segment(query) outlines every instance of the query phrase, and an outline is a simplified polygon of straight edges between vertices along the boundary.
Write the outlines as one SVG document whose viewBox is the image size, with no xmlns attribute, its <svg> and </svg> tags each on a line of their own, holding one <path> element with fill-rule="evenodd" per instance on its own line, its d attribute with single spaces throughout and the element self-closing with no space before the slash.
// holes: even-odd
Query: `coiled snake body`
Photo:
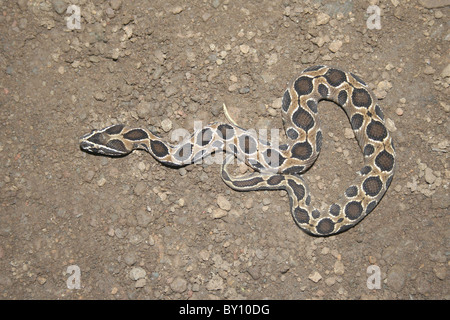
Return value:
<svg viewBox="0 0 450 320">
<path fill-rule="evenodd" d="M 255 172 L 238 176 L 231 175 L 227 169 L 227 162 L 222 165 L 222 179 L 229 187 L 241 191 L 285 189 L 288 194 L 292 216 L 300 228 L 310 234 L 321 236 L 330 235 L 345 231 L 356 224 L 375 208 L 390 185 L 394 173 L 395 153 L 391 137 L 385 126 L 383 114 L 375 98 L 361 79 L 355 75 L 341 70 L 320 65 L 305 69 L 299 77 L 294 79 L 283 94 L 281 112 L 286 134 L 286 143 L 279 146 L 257 137 L 234 123 L 214 123 L 197 130 L 182 142 L 176 145 L 171 145 L 144 128 L 131 128 L 120 124 L 97 130 L 83 136 L 80 140 L 81 149 L 92 153 L 113 156 L 125 155 L 136 149 L 144 149 L 160 162 L 172 166 L 180 166 L 192 163 L 218 151 L 223 151 L 229 154 L 243 159 Z M 318 102 L 325 99 L 333 101 L 343 108 L 348 117 L 364 157 L 364 165 L 341 197 L 322 212 L 312 206 L 310 193 L 306 184 L 300 174 L 308 169 L 315 161 L 320 151 L 323 137 L 318 121 Z"/>
</svg>

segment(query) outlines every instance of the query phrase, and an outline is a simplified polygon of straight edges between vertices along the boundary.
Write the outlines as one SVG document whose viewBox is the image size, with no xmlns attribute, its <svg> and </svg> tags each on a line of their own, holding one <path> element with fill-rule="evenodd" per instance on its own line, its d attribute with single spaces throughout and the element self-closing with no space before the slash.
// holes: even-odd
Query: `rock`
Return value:
<svg viewBox="0 0 450 320">
<path fill-rule="evenodd" d="M 213 7 L 213 8 L 217 9 L 219 7 L 220 3 L 220 1 L 218 0 L 212 0 L 211 4 Z"/>
<path fill-rule="evenodd" d="M 322 278 L 322 277 L 319 272 L 315 271 L 313 273 L 308 276 L 308 280 L 309 279 L 314 282 L 316 283 L 320 281 Z"/>
<path fill-rule="evenodd" d="M 136 108 L 137 113 L 139 117 L 140 118 L 144 119 L 148 118 L 148 116 L 151 110 L 151 105 L 150 103 L 145 101 L 141 101 Z"/>
<path fill-rule="evenodd" d="M 336 282 L 336 277 L 330 277 L 326 279 L 325 280 L 326 285 L 331 286 L 335 284 Z"/>
<path fill-rule="evenodd" d="M 177 14 L 181 13 L 183 11 L 183 7 L 179 6 L 175 6 L 177 7 L 172 8 L 172 14 L 176 15 Z"/>
<path fill-rule="evenodd" d="M 136 262 L 136 254 L 134 252 L 130 251 L 129 251 L 125 253 L 124 257 L 124 261 L 127 265 L 131 266 L 132 265 Z"/>
<path fill-rule="evenodd" d="M 335 40 L 337 41 L 333 41 L 329 46 L 329 50 L 334 53 L 337 53 L 335 52 L 339 51 L 343 44 L 343 42 L 339 40 Z"/>
<path fill-rule="evenodd" d="M 17 3 L 20 9 L 23 10 L 27 10 L 28 6 L 27 5 L 28 0 L 18 0 Z"/>
<path fill-rule="evenodd" d="M 432 208 L 434 209 L 438 209 L 438 208 L 442 209 L 446 209 L 450 207 L 450 198 L 447 193 L 441 189 L 442 190 L 438 190 L 435 194 L 433 194 L 431 199 L 432 201 Z"/>
<path fill-rule="evenodd" d="M 68 5 L 63 1 L 61 0 L 52 0 L 52 5 L 54 10 L 60 15 L 66 12 L 67 8 Z"/>
<path fill-rule="evenodd" d="M 169 119 L 168 118 L 164 119 L 161 123 L 161 126 L 164 132 L 169 132 L 172 128 L 172 121 Z"/>
<path fill-rule="evenodd" d="M 446 254 L 445 255 L 442 251 L 438 250 L 439 251 L 431 252 L 429 254 L 431 262 L 432 261 L 440 263 L 446 263 L 447 259 Z"/>
<path fill-rule="evenodd" d="M 282 98 L 277 98 L 279 99 L 276 99 L 273 101 L 271 107 L 272 105 L 272 108 L 276 109 L 280 109 L 282 106 Z"/>
<path fill-rule="evenodd" d="M 276 53 L 272 53 L 269 57 L 267 61 L 267 64 L 270 66 L 276 64 L 278 61 L 278 55 Z"/>
<path fill-rule="evenodd" d="M 126 35 L 127 39 L 130 39 L 133 33 L 133 30 L 131 26 L 129 25 L 127 25 L 123 27 L 123 29 Z"/>
<path fill-rule="evenodd" d="M 94 98 L 98 101 L 104 101 L 102 102 L 106 101 L 106 96 L 103 92 L 99 91 L 98 91 L 94 93 Z"/>
<path fill-rule="evenodd" d="M 120 56 L 120 50 L 119 48 L 115 48 L 112 50 L 111 57 L 113 60 L 117 60 Z"/>
<path fill-rule="evenodd" d="M 341 262 L 343 261 L 337 260 L 334 265 L 334 272 L 336 275 L 340 275 L 344 274 L 345 268 L 344 269 L 344 264 Z"/>
<path fill-rule="evenodd" d="M 91 182 L 95 174 L 95 172 L 91 170 L 90 170 L 86 172 L 87 173 L 83 175 L 83 180 L 86 182 Z"/>
<path fill-rule="evenodd" d="M 398 265 L 394 265 L 389 271 L 387 275 L 387 285 L 394 291 L 398 292 L 404 287 L 406 278 L 406 275 L 402 267 Z"/>
<path fill-rule="evenodd" d="M 122 0 L 111 0 L 110 3 L 111 8 L 114 10 L 119 10 L 122 4 Z"/>
<path fill-rule="evenodd" d="M 165 90 L 165 93 L 166 97 L 170 97 L 174 95 L 178 90 L 175 86 L 171 85 L 168 85 Z"/>
<path fill-rule="evenodd" d="M 175 279 L 174 279 L 170 285 L 170 288 L 175 292 L 180 293 L 184 292 L 187 288 L 187 282 L 186 280 L 179 277 Z"/>
<path fill-rule="evenodd" d="M 220 290 L 224 289 L 224 282 L 222 278 L 219 275 L 215 274 L 208 282 L 206 285 L 206 289 L 209 291 L 213 291 Z"/>
<path fill-rule="evenodd" d="M 255 280 L 258 280 L 261 276 L 259 268 L 258 268 L 254 266 L 247 268 L 247 271 L 251 277 Z"/>
<path fill-rule="evenodd" d="M 327 14 L 322 12 L 317 15 L 316 24 L 318 26 L 323 25 L 328 23 L 330 19 L 330 16 Z"/>
<path fill-rule="evenodd" d="M 135 284 L 135 288 L 140 288 L 144 287 L 146 283 L 146 279 L 138 279 Z"/>
<path fill-rule="evenodd" d="M 436 178 L 437 177 L 433 174 L 433 170 L 431 168 L 427 167 L 426 169 L 425 167 L 425 173 L 424 178 L 425 176 L 425 181 L 429 184 L 431 184 L 435 182 Z"/>
<path fill-rule="evenodd" d="M 435 18 L 439 19 L 445 16 L 444 15 L 442 12 L 443 11 L 438 10 L 436 11 L 435 12 Z"/>
<path fill-rule="evenodd" d="M 375 94 L 378 99 L 380 100 L 384 99 L 387 95 L 387 92 L 392 88 L 392 84 L 388 81 L 387 80 L 383 80 L 378 83 L 377 87 L 374 91 Z"/>
<path fill-rule="evenodd" d="M 444 78 L 450 77 L 450 64 L 449 64 L 442 70 L 441 75 Z"/>
<path fill-rule="evenodd" d="M 426 66 L 424 69 L 424 74 L 429 75 L 431 75 L 435 73 L 435 69 L 434 68 L 430 66 Z"/>
<path fill-rule="evenodd" d="M 441 280 L 445 280 L 446 276 L 446 267 L 444 266 L 437 266 L 433 268 L 433 271 L 438 279 Z"/>
<path fill-rule="evenodd" d="M 217 203 L 219 207 L 223 210 L 229 211 L 231 209 L 231 205 L 230 203 L 224 196 L 220 195 L 217 198 Z"/>
<path fill-rule="evenodd" d="M 102 177 L 97 181 L 97 185 L 101 187 L 102 186 L 106 183 L 107 180 L 103 177 Z"/>
<path fill-rule="evenodd" d="M 249 198 L 245 201 L 244 205 L 246 209 L 251 209 L 253 206 L 253 198 Z"/>
<path fill-rule="evenodd" d="M 143 268 L 139 267 L 135 267 L 130 271 L 129 275 L 131 279 L 136 281 L 137 280 L 142 279 L 146 276 L 146 272 Z"/>
<path fill-rule="evenodd" d="M 449 6 L 450 4 L 450 0 L 419 0 L 419 3 L 426 8 L 429 9 L 437 8 L 442 7 Z"/>
<path fill-rule="evenodd" d="M 147 187 L 146 183 L 143 181 L 139 181 L 136 185 L 134 189 L 134 193 L 138 196 L 142 195 L 145 191 Z"/>
<path fill-rule="evenodd" d="M 139 210 L 136 215 L 137 223 L 140 227 L 147 227 L 150 222 L 153 221 L 153 216 L 148 212 L 144 210 Z"/>
<path fill-rule="evenodd" d="M 48 280 L 44 277 L 41 276 L 37 277 L 37 280 L 40 285 L 44 285 L 47 281 Z"/>
<path fill-rule="evenodd" d="M 208 19 L 209 21 L 209 19 L 212 15 L 213 14 L 207 12 L 202 15 L 202 19 L 205 23 Z"/>
<path fill-rule="evenodd" d="M 344 131 L 344 137 L 348 139 L 352 139 L 356 137 L 355 136 L 353 130 L 349 128 L 345 128 Z"/>
<path fill-rule="evenodd" d="M 11 286 L 13 282 L 12 281 L 8 276 L 0 274 L 0 286 L 2 286 L 2 288 L 7 288 Z"/>
<path fill-rule="evenodd" d="M 206 250 L 205 251 L 204 249 L 200 251 L 199 254 L 200 258 L 204 261 L 205 261 L 209 260 L 210 252 Z"/>
<path fill-rule="evenodd" d="M 110 7 L 106 8 L 105 12 L 106 14 L 109 18 L 113 18 L 115 15 L 115 14 L 114 10 Z"/>
<path fill-rule="evenodd" d="M 382 80 L 384 81 L 380 81 L 377 85 L 377 89 L 380 90 L 387 91 L 391 89 L 392 88 L 392 84 L 388 81 L 386 80 Z"/>
<path fill-rule="evenodd" d="M 214 210 L 213 208 L 212 217 L 214 219 L 219 219 L 228 215 L 227 211 L 223 210 L 219 208 L 215 208 Z"/>
<path fill-rule="evenodd" d="M 184 207 L 185 203 L 185 202 L 184 198 L 180 198 L 177 202 L 177 203 L 180 207 Z"/>
<path fill-rule="evenodd" d="M 244 44 L 242 45 L 240 45 L 240 50 L 243 54 L 247 54 L 249 52 L 250 48 L 248 45 Z"/>
</svg>

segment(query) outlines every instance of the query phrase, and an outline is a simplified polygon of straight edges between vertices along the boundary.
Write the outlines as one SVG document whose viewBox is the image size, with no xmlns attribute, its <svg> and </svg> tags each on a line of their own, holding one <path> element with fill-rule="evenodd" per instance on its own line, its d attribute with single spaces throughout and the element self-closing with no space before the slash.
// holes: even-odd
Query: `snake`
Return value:
<svg viewBox="0 0 450 320">
<path fill-rule="evenodd" d="M 93 130 L 79 139 L 81 150 L 90 153 L 114 157 L 127 155 L 136 149 L 145 150 L 161 163 L 171 167 L 180 167 L 199 162 L 206 157 L 218 154 L 226 155 L 221 163 L 221 177 L 227 186 L 237 191 L 282 190 L 287 191 L 292 216 L 297 225 L 308 234 L 315 236 L 328 236 L 340 233 L 353 227 L 371 212 L 379 203 L 392 182 L 395 166 L 395 150 L 392 138 L 386 126 L 385 117 L 376 98 L 363 80 L 353 73 L 322 65 L 305 68 L 295 79 L 290 82 L 281 99 L 281 114 L 284 131 L 284 139 L 281 144 L 277 140 L 258 137 L 254 130 L 248 130 L 236 124 L 226 111 L 228 122 L 215 122 L 196 129 L 179 143 L 172 145 L 151 131 L 144 128 L 135 128 L 120 124 L 115 124 L 99 130 Z M 341 193 L 337 200 L 322 210 L 313 206 L 309 187 L 302 175 L 311 167 L 316 160 L 322 148 L 323 134 L 319 124 L 318 103 L 323 100 L 329 100 L 340 106 L 348 117 L 352 130 L 363 155 L 363 167 L 359 170 L 348 188 Z M 228 165 L 236 158 L 241 160 L 253 170 L 242 174 L 231 174 Z"/>
</svg>

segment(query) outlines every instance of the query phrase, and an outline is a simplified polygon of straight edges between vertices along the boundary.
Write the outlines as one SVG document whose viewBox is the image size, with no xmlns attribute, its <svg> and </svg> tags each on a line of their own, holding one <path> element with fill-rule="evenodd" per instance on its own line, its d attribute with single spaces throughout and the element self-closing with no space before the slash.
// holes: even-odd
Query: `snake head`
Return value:
<svg viewBox="0 0 450 320">
<path fill-rule="evenodd" d="M 81 137 L 79 141 L 81 149 L 86 152 L 96 154 L 111 156 L 122 156 L 127 154 L 133 151 L 126 147 L 124 143 L 120 140 L 114 137 L 120 126 L 123 128 L 123 126 L 119 125 L 115 125 L 99 130 L 94 130 L 87 134 Z"/>
</svg>

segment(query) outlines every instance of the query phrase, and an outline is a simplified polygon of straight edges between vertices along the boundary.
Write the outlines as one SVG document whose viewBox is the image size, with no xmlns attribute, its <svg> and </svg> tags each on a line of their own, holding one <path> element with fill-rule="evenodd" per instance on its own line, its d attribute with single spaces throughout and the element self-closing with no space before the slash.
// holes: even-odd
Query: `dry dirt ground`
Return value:
<svg viewBox="0 0 450 320">
<path fill-rule="evenodd" d="M 449 224 L 449 101 L 450 65 L 449 0 L 336 1 L 320 0 L 293 1 L 287 0 L 243 1 L 221 0 L 176 1 L 0 0 L 0 298 L 10 299 L 449 299 Z M 316 239 L 299 230 L 290 215 L 288 199 L 284 191 L 235 192 L 222 183 L 218 165 L 193 165 L 180 169 L 167 168 L 142 151 L 118 159 L 86 154 L 79 149 L 78 138 L 93 129 L 117 123 L 150 128 L 169 140 L 173 131 L 179 128 L 192 130 L 194 121 L 226 121 L 221 106 L 225 102 L 235 120 L 245 128 L 281 128 L 279 100 L 288 82 L 307 67 L 317 64 L 333 65 L 360 75 L 378 96 L 397 147 L 397 169 L 392 185 L 377 208 L 357 226 L 337 236 Z M 350 182 L 362 164 L 362 156 L 355 139 L 348 134 L 350 124 L 341 108 L 330 102 L 320 102 L 319 109 L 324 135 L 323 151 L 314 166 L 305 174 L 317 205 L 330 203 Z M 378 23 L 367 10 L 371 3 L 381 8 L 380 29 L 367 27 Z M 76 5 L 81 15 L 77 29 L 76 10 L 67 14 L 68 5 Z"/>
</svg>

